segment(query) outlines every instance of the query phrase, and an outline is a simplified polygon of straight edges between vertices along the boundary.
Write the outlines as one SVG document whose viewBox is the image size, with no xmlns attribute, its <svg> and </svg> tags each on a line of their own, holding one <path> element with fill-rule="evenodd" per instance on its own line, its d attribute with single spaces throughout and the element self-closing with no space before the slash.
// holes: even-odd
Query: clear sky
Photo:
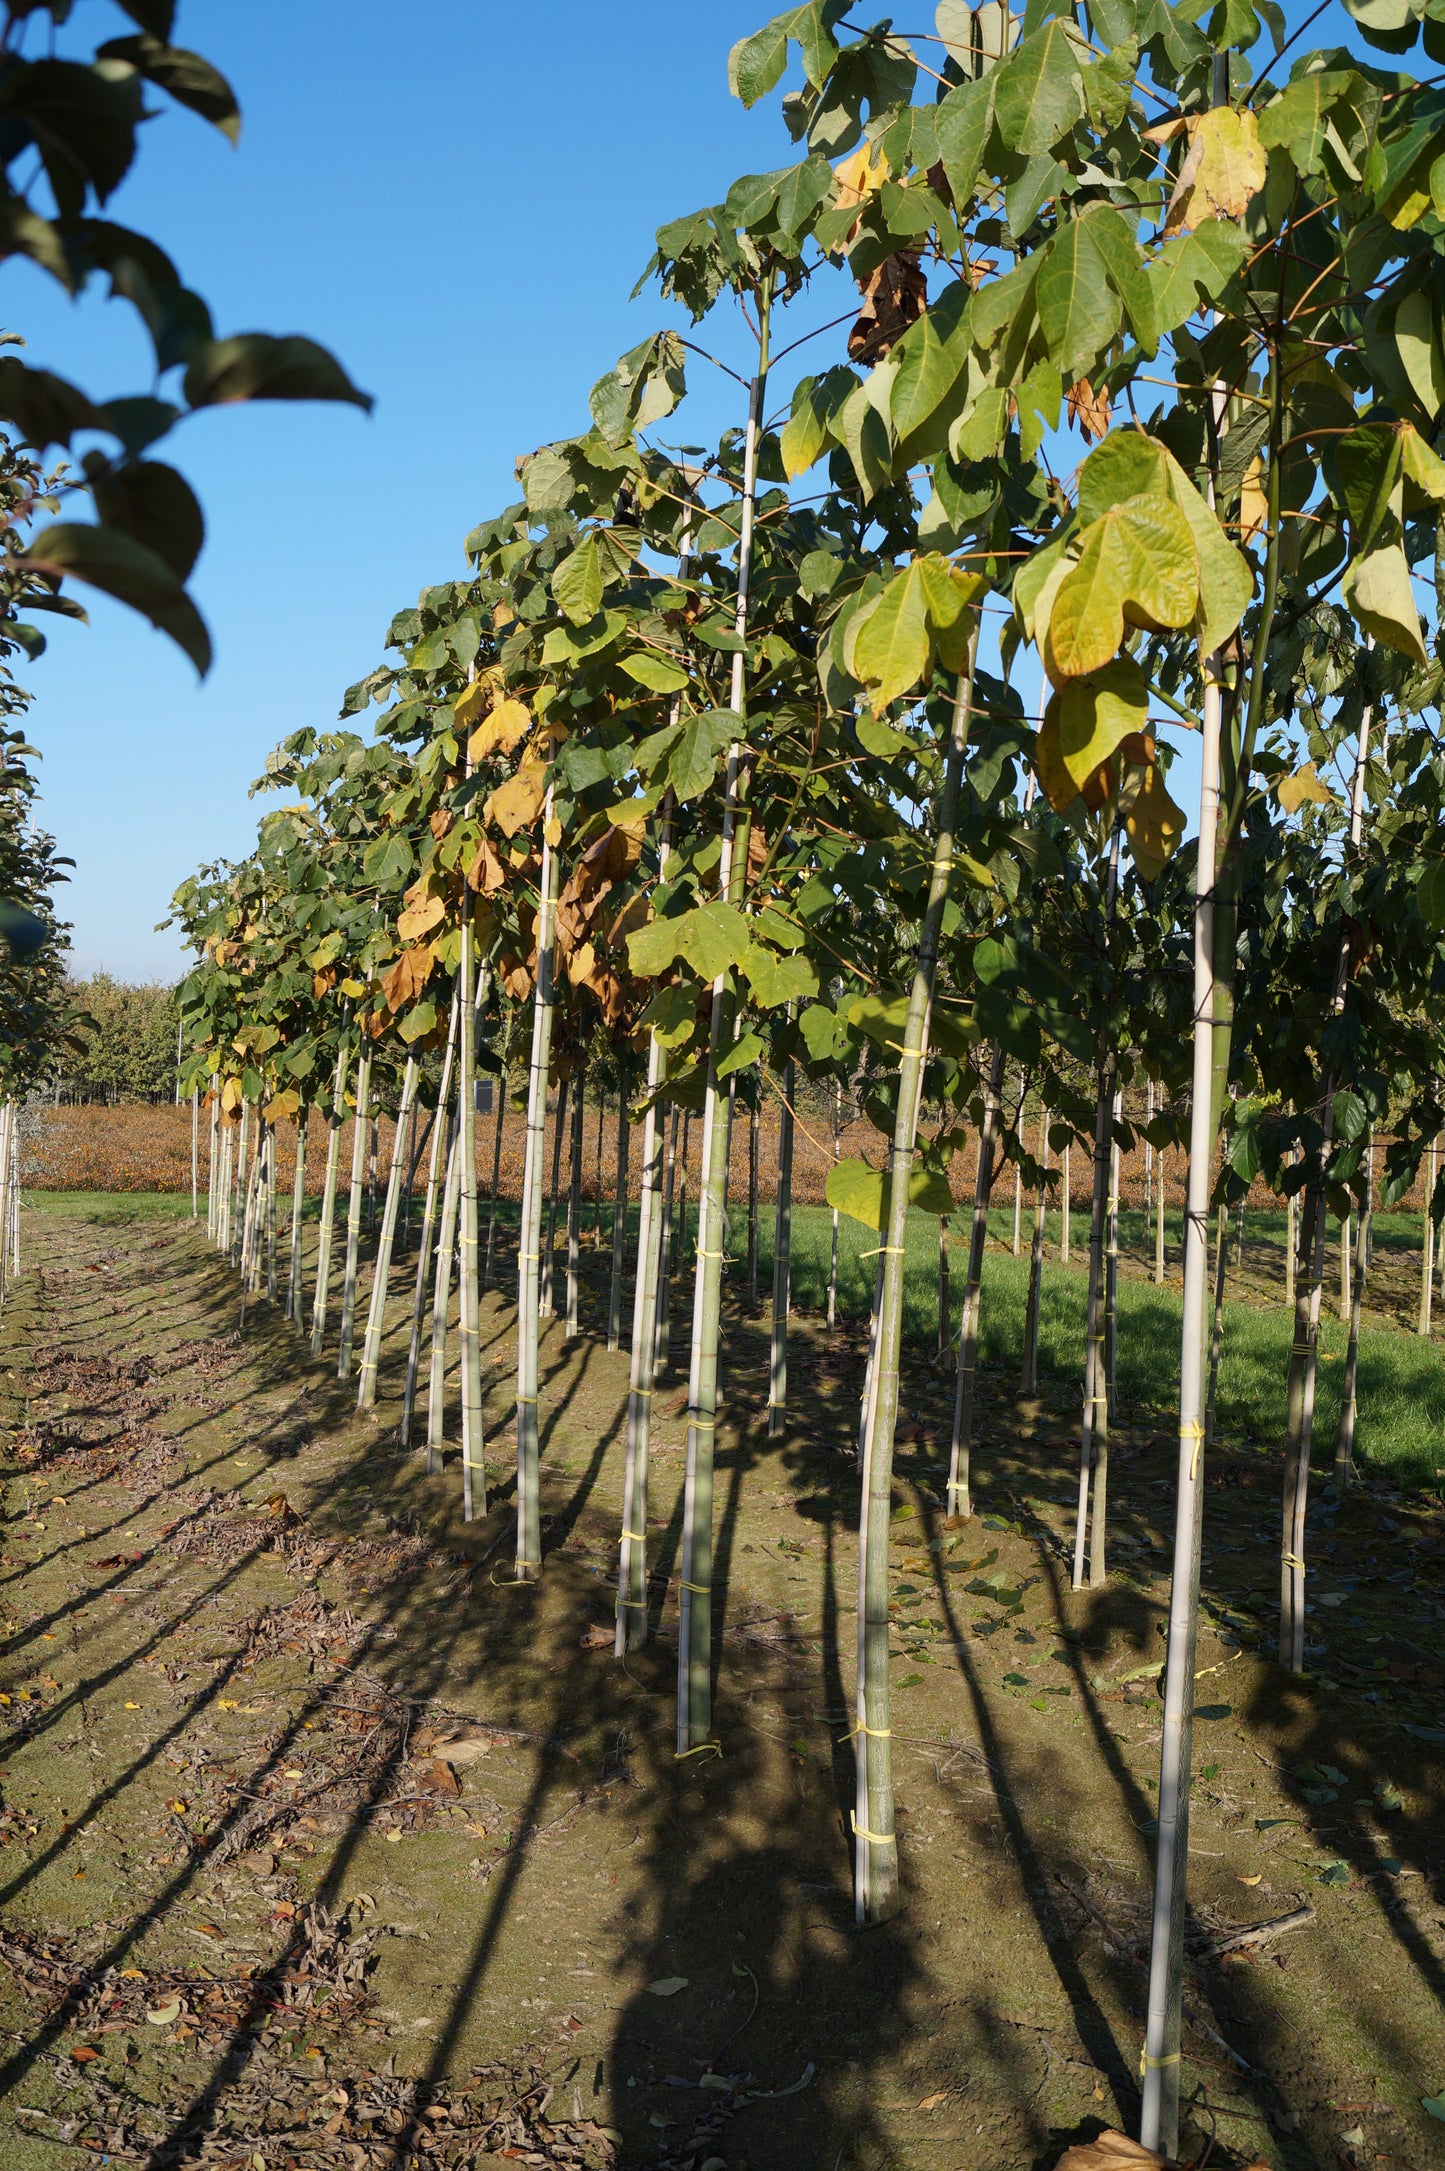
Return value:
<svg viewBox="0 0 1445 2171">
<path fill-rule="evenodd" d="M 89 630 L 48 618 L 49 653 L 19 675 L 36 696 L 30 730 L 41 751 L 42 818 L 78 864 L 63 909 L 73 921 L 77 968 L 170 978 L 182 965 L 174 936 L 154 933 L 175 885 L 201 861 L 248 850 L 259 809 L 246 790 L 285 731 L 334 721 L 343 689 L 380 659 L 387 622 L 424 585 L 462 572 L 461 541 L 471 524 L 515 498 L 515 456 L 586 425 L 589 384 L 666 315 L 654 293 L 627 301 L 659 222 L 716 199 L 736 176 L 794 156 L 772 100 L 749 116 L 726 90 L 727 49 L 771 13 L 769 0 L 624 0 L 609 10 L 571 0 L 525 9 L 472 0 L 246 0 L 181 0 L 175 39 L 208 55 L 230 76 L 246 117 L 238 151 L 196 117 L 169 107 L 109 214 L 156 237 L 211 304 L 218 330 L 304 331 L 330 345 L 377 404 L 370 420 L 351 407 L 267 405 L 206 412 L 159 448 L 193 480 L 208 515 L 209 539 L 192 584 L 218 652 L 205 685 L 162 635 L 88 590 Z M 76 305 L 31 267 L 9 263 L 4 324 L 27 338 L 30 359 L 70 374 L 97 398 L 149 388 L 149 349 L 131 312 L 96 289 Z M 84 0 L 74 27 L 104 36 L 129 26 L 107 0 Z M 714 427 L 729 419 L 736 394 L 716 373 Z"/>
</svg>

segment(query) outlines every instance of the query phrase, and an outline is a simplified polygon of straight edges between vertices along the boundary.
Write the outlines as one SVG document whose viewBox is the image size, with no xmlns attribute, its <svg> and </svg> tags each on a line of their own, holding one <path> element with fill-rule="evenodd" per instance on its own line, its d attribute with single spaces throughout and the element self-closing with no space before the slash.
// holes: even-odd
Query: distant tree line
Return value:
<svg viewBox="0 0 1445 2171">
<path fill-rule="evenodd" d="M 54 1081 L 59 1098 L 73 1102 L 115 1104 L 171 1100 L 175 1094 L 177 1014 L 174 988 L 159 982 L 131 984 L 100 971 L 84 979 L 71 979 L 69 986 L 74 1005 L 73 1032 L 80 1051 L 64 1055 Z"/>
</svg>

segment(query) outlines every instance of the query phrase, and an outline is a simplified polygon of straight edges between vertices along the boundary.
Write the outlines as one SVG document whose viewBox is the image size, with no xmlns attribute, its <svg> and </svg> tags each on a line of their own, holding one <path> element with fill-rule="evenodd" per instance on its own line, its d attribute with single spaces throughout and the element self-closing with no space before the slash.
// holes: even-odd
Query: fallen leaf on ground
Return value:
<svg viewBox="0 0 1445 2171">
<path fill-rule="evenodd" d="M 689 1978 L 680 1976 L 672 1976 L 655 1980 L 648 1985 L 649 1993 L 661 1997 L 671 1997 L 687 1986 Z"/>
</svg>

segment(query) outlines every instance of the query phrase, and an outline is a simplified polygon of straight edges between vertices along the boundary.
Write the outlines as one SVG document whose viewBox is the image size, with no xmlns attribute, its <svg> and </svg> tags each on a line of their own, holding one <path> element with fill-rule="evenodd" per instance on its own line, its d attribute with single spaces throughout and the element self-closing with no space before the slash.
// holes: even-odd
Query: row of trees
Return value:
<svg viewBox="0 0 1445 2171">
<path fill-rule="evenodd" d="M 948 1490 L 951 1512 L 970 1514 L 982 1250 L 992 1185 L 1008 1162 L 1038 1198 L 1067 1146 L 1093 1163 L 1075 1582 L 1107 1574 L 1111 1161 L 1137 1134 L 1122 1108 L 1153 1088 L 1152 1144 L 1188 1146 L 1178 1485 L 1142 2137 L 1174 2153 L 1200 1522 L 1209 1374 L 1209 1214 L 1259 1177 L 1297 1203 L 1296 1329 L 1283 1402 L 1280 1658 L 1304 1664 L 1304 1526 L 1327 1215 L 1368 1214 L 1373 1134 L 1389 1130 L 1379 1197 L 1400 1197 L 1442 1124 L 1439 638 L 1441 403 L 1439 91 L 1352 49 L 1312 54 L 1280 8 L 1230 0 L 1208 19 L 1134 0 L 973 10 L 944 0 L 931 38 L 854 27 L 839 0 L 806 0 L 734 49 L 732 88 L 750 106 L 779 88 L 798 158 L 661 229 L 650 273 L 696 323 L 732 308 L 754 344 L 732 424 L 710 452 L 668 444 L 700 342 L 662 328 L 592 387 L 589 427 L 518 462 L 523 496 L 472 531 L 464 576 L 429 588 L 391 624 L 388 657 L 346 694 L 342 721 L 380 706 L 373 737 L 303 728 L 275 753 L 256 855 L 183 886 L 175 910 L 202 959 L 183 990 L 192 1084 L 254 1174 L 241 1191 L 245 1276 L 262 1272 L 270 1132 L 314 1107 L 332 1124 L 311 1347 L 326 1343 L 342 1111 L 396 1110 L 397 1153 L 357 1364 L 360 1166 L 353 1161 L 337 1339 L 368 1403 L 404 1172 L 426 1150 L 428 1178 L 408 1386 L 431 1312 L 435 1377 L 456 1250 L 463 1476 L 470 1513 L 484 1507 L 476 1079 L 525 1053 L 528 1139 L 518 1250 L 516 1578 L 542 1573 L 536 1409 L 547 1103 L 602 1031 L 627 1069 L 643 1171 L 618 1587 L 618 1653 L 647 1634 L 647 1448 L 679 1119 L 701 1128 L 678 1659 L 678 1754 L 712 1742 L 713 1444 L 725 1397 L 719 1329 L 736 1112 L 763 1092 L 783 1122 L 773 1314 L 773 1413 L 786 1407 L 788 1136 L 801 1075 L 825 1092 L 861 1079 L 879 1151 L 837 1164 L 829 1197 L 878 1233 L 870 1363 L 861 1413 L 855 1877 L 860 1920 L 896 1907 L 887 1574 L 907 1215 L 952 1209 L 945 1170 L 964 1131 L 978 1140 Z M 1351 0 L 1360 36 L 1395 57 L 1440 32 L 1404 0 Z M 1201 775 L 1193 835 L 1169 782 L 1184 745 Z"/>
</svg>

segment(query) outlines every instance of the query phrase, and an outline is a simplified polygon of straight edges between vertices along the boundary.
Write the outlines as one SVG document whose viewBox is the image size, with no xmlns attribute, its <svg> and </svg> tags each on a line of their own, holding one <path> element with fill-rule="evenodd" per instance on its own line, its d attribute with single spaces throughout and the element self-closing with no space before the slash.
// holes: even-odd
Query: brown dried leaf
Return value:
<svg viewBox="0 0 1445 2171">
<path fill-rule="evenodd" d="M 852 360 L 878 360 L 885 357 L 902 334 L 923 314 L 928 289 L 917 251 L 908 250 L 887 257 L 859 284 L 864 304 L 848 336 L 847 351 Z"/>
<path fill-rule="evenodd" d="M 1071 418 L 1081 429 L 1089 442 L 1097 442 L 1107 434 L 1110 420 L 1111 404 L 1107 389 L 1102 388 L 1096 392 L 1087 378 L 1081 378 L 1070 387 L 1067 396 L 1067 407 Z"/>
</svg>

